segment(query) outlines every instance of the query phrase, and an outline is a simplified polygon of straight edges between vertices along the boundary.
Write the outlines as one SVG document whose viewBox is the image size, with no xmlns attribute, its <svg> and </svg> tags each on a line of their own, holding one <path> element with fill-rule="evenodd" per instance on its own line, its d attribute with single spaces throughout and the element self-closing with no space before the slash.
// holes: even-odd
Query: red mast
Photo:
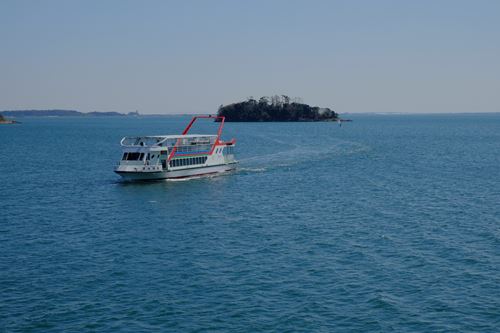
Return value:
<svg viewBox="0 0 500 333">
<path fill-rule="evenodd" d="M 225 117 L 223 116 L 218 116 L 214 117 L 210 115 L 208 116 L 194 116 L 186 127 L 182 133 L 182 135 L 187 135 L 187 134 L 197 119 L 214 119 L 215 121 L 219 120 L 220 123 L 217 134 L 217 137 L 210 151 L 209 155 L 211 155 L 217 144 L 219 144 L 222 131 L 224 125 Z M 168 158 L 169 162 L 172 159 L 176 151 L 176 149 L 180 141 L 180 139 L 178 139 Z M 234 140 L 232 140 L 231 143 L 234 143 Z"/>
</svg>

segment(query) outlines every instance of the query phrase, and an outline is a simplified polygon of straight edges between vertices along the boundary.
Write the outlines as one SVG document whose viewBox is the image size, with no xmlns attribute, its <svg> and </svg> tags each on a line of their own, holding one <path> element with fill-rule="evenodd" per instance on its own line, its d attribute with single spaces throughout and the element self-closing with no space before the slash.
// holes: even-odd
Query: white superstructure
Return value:
<svg viewBox="0 0 500 333">
<path fill-rule="evenodd" d="M 127 180 L 150 180 L 184 178 L 219 173 L 229 171 L 235 168 L 237 162 L 234 157 L 235 139 L 225 142 L 220 139 L 225 117 L 195 116 L 190 122 L 181 135 L 169 135 L 134 137 L 126 137 L 121 140 L 123 151 L 122 158 L 114 171 Z M 206 118 L 221 121 L 217 135 L 187 134 L 195 121 L 200 118 Z"/>
</svg>

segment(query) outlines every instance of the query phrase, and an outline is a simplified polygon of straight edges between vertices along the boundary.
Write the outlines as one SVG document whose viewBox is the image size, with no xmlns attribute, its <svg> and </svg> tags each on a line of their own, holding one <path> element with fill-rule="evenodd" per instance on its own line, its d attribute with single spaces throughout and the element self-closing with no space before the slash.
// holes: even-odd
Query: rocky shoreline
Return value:
<svg viewBox="0 0 500 333">
<path fill-rule="evenodd" d="M 19 122 L 12 120 L 8 120 L 5 118 L 0 114 L 0 124 L 18 124 Z"/>
</svg>

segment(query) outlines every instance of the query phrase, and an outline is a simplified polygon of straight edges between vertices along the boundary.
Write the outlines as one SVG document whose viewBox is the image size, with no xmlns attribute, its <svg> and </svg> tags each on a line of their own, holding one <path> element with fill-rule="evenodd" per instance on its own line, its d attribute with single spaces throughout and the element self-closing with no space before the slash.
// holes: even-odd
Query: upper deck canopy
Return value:
<svg viewBox="0 0 500 333">
<path fill-rule="evenodd" d="M 212 154 L 213 151 L 217 143 L 221 143 L 220 139 L 224 123 L 224 117 L 219 116 L 215 117 L 209 116 L 194 116 L 181 135 L 167 135 L 135 137 L 126 137 L 121 140 L 121 145 L 125 147 L 135 148 L 146 147 L 151 148 L 166 147 L 169 154 L 168 158 L 169 162 L 177 153 L 191 153 L 195 152 Z M 187 134 L 197 119 L 207 119 L 220 121 L 219 127 L 216 135 Z M 234 144 L 234 138 L 232 141 L 226 144 Z"/>
<path fill-rule="evenodd" d="M 164 135 L 146 136 L 128 137 L 124 137 L 121 141 L 121 146 L 132 147 L 171 147 L 175 145 L 184 145 L 207 144 L 212 144 L 217 140 L 217 135 L 188 134 L 183 135 Z"/>
</svg>

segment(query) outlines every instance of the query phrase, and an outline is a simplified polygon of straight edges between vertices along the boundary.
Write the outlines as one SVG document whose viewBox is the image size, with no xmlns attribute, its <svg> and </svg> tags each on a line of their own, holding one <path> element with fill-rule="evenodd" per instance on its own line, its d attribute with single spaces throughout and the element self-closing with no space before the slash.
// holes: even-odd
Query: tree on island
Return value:
<svg viewBox="0 0 500 333">
<path fill-rule="evenodd" d="M 249 97 L 246 101 L 230 104 L 225 106 L 221 105 L 218 110 L 218 116 L 224 116 L 226 121 L 243 122 L 285 121 L 330 121 L 338 119 L 338 114 L 329 108 L 321 108 L 316 106 L 312 107 L 306 104 L 301 103 L 301 99 L 297 98 L 291 98 L 285 95 L 275 95 L 270 97 L 264 96 L 257 101 L 253 97 Z"/>
</svg>

